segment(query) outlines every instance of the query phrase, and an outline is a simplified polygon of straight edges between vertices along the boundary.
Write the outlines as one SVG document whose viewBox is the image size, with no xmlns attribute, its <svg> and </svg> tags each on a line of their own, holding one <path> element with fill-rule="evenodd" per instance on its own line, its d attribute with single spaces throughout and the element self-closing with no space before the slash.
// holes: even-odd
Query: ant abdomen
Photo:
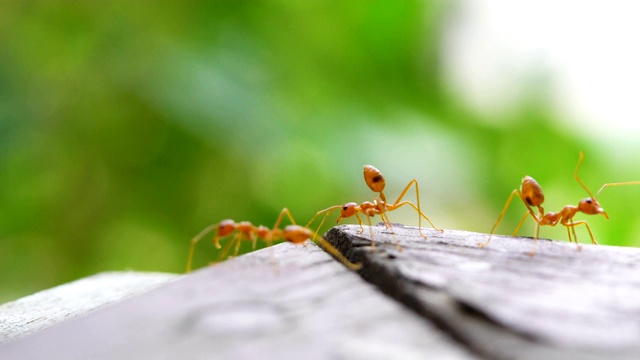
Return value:
<svg viewBox="0 0 640 360">
<path fill-rule="evenodd" d="M 530 206 L 540 207 L 544 201 L 544 195 L 543 191 L 541 187 L 536 180 L 529 176 L 526 176 L 522 179 L 521 190 L 523 198 Z"/>
<path fill-rule="evenodd" d="M 364 165 L 364 177 L 366 183 L 372 191 L 380 193 L 384 190 L 386 183 L 384 178 L 382 174 L 378 169 L 371 165 Z"/>
<path fill-rule="evenodd" d="M 298 225 L 289 225 L 284 228 L 283 235 L 285 240 L 294 244 L 300 244 L 311 238 L 313 234 L 308 228 Z"/>
</svg>

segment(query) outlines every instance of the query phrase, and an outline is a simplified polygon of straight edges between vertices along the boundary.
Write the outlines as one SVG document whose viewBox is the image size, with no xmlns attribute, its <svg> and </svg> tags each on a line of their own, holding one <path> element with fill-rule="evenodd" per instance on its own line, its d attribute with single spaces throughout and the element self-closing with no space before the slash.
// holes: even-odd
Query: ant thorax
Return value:
<svg viewBox="0 0 640 360">
<path fill-rule="evenodd" d="M 379 205 L 377 201 L 376 202 L 376 203 L 367 202 L 363 202 L 360 206 L 360 211 L 366 215 L 370 217 L 372 217 L 380 213 Z"/>
<path fill-rule="evenodd" d="M 545 225 L 554 226 L 559 222 L 562 217 L 562 212 L 554 213 L 555 212 L 550 212 L 546 214 L 540 219 L 539 224 L 543 226 Z"/>
</svg>

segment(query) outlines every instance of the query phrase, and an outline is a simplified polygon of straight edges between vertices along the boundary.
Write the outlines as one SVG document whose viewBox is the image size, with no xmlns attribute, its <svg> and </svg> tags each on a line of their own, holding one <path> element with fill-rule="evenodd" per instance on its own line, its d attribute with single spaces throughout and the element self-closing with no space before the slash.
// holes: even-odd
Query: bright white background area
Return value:
<svg viewBox="0 0 640 360">
<path fill-rule="evenodd" d="M 445 38 L 442 63 L 452 91 L 466 99 L 476 109 L 492 116 L 497 122 L 533 88 L 544 91 L 544 99 L 564 121 L 556 125 L 567 131 L 575 131 L 610 152 L 621 156 L 637 143 L 640 131 L 640 1 L 576 1 L 522 0 L 518 1 L 500 0 L 482 1 L 460 0 L 455 4 L 444 33 Z"/>
</svg>

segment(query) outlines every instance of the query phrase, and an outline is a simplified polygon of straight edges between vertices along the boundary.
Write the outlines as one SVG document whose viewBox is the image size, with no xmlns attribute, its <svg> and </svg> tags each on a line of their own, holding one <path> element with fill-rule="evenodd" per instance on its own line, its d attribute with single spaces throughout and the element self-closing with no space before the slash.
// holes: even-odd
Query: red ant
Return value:
<svg viewBox="0 0 640 360">
<path fill-rule="evenodd" d="M 338 224 L 342 219 L 351 217 L 355 215 L 361 228 L 360 233 L 364 231 L 363 223 L 359 215 L 361 213 L 367 216 L 367 220 L 371 230 L 371 224 L 370 217 L 379 215 L 387 228 L 391 228 L 392 226 L 387 213 L 395 210 L 405 205 L 410 205 L 418 214 L 420 235 L 424 238 L 427 236 L 422 233 L 421 221 L 423 217 L 430 223 L 432 227 L 438 231 L 442 232 L 443 230 L 436 227 L 429 218 L 421 210 L 418 183 L 416 179 L 411 180 L 393 204 L 388 204 L 383 191 L 386 185 L 385 179 L 380 171 L 372 165 L 365 165 L 363 170 L 365 182 L 372 191 L 379 193 L 379 197 L 372 202 L 364 202 L 359 205 L 354 202 L 350 202 L 343 205 L 336 205 L 320 211 L 314 215 L 307 225 L 307 228 L 320 214 L 325 213 L 325 215 L 314 235 L 315 237 L 328 216 L 336 210 L 341 209 L 341 214 L 337 220 Z M 401 201 L 411 186 L 415 186 L 417 206 L 410 201 Z M 372 251 L 375 250 L 375 243 L 372 238 Z M 401 250 L 398 244 L 395 245 Z"/>
<path fill-rule="evenodd" d="M 235 232 L 235 235 L 222 251 L 220 258 L 225 258 L 232 245 L 235 244 L 234 253 L 235 257 L 239 250 L 241 241 L 245 239 L 251 240 L 253 245 L 253 249 L 255 249 L 257 240 L 261 239 L 271 246 L 273 242 L 281 239 L 294 244 L 301 244 L 312 237 L 312 233 L 308 228 L 297 225 L 290 212 L 287 208 L 283 208 L 272 230 L 265 226 L 255 226 L 248 221 L 236 222 L 230 219 L 223 220 L 219 223 L 210 225 L 204 229 L 192 239 L 189 251 L 186 268 L 187 274 L 191 271 L 193 256 L 196 245 L 204 236 L 214 230 L 216 231 L 213 241 L 214 246 L 219 249 L 222 248 L 219 242 L 221 238 L 229 236 Z M 353 264 L 340 253 L 336 248 L 323 238 L 321 236 L 318 243 L 327 251 L 337 258 L 351 270 L 359 270 L 362 264 Z M 292 224 L 286 226 L 282 230 L 279 226 L 286 213 Z"/>
<path fill-rule="evenodd" d="M 568 235 L 569 241 L 578 243 L 575 227 L 579 225 L 584 225 L 588 231 L 593 244 L 598 244 L 594 236 L 588 223 L 583 220 L 574 222 L 573 219 L 576 214 L 580 212 L 589 215 L 595 215 L 602 214 L 606 219 L 610 219 L 608 215 L 601 206 L 597 200 L 598 194 L 608 186 L 616 186 L 640 184 L 640 181 L 621 182 L 604 184 L 594 196 L 578 176 L 578 172 L 584 157 L 584 153 L 580 151 L 579 160 L 574 173 L 574 177 L 579 184 L 584 188 L 589 195 L 589 198 L 582 199 L 577 206 L 569 205 L 565 206 L 558 213 L 549 212 L 545 214 L 542 205 L 544 201 L 544 195 L 541 187 L 534 179 L 528 176 L 523 178 L 520 190 L 517 189 L 513 190 L 492 229 L 487 242 L 477 244 L 483 248 L 490 242 L 494 232 L 501 220 L 514 196 L 517 194 L 527 208 L 527 212 L 523 216 L 513 234 L 514 237 L 527 217 L 530 215 L 536 223 L 535 239 L 539 238 L 538 237 L 539 226 L 555 226 L 559 223 L 566 227 Z M 539 218 L 533 210 L 532 207 L 537 207 L 539 214 Z M 533 250 L 530 255 L 534 254 L 536 250 Z"/>
</svg>

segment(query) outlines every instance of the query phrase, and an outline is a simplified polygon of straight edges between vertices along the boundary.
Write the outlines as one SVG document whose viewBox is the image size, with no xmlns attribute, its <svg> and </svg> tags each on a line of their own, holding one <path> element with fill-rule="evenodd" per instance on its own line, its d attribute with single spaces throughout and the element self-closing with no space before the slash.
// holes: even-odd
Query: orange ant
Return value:
<svg viewBox="0 0 640 360">
<path fill-rule="evenodd" d="M 363 170 L 365 182 L 373 192 L 377 192 L 380 196 L 372 202 L 364 202 L 359 205 L 354 202 L 350 202 L 343 205 L 336 205 L 320 211 L 315 214 L 309 222 L 306 227 L 309 227 L 316 217 L 323 213 L 326 214 L 314 234 L 314 239 L 327 217 L 340 208 L 341 214 L 337 220 L 338 224 L 342 219 L 351 217 L 355 215 L 361 228 L 360 233 L 364 231 L 363 223 L 358 213 L 365 214 L 371 231 L 371 222 L 369 218 L 379 214 L 387 229 L 392 227 L 387 213 L 395 210 L 405 205 L 411 206 L 418 214 L 420 235 L 424 238 L 427 236 L 422 233 L 421 221 L 423 217 L 430 223 L 432 227 L 438 231 L 442 232 L 443 230 L 436 227 L 429 218 L 421 210 L 418 183 L 416 179 L 411 180 L 393 204 L 388 204 L 383 191 L 386 185 L 385 179 L 380 171 L 372 165 L 365 165 Z M 408 200 L 401 201 L 411 186 L 415 186 L 417 206 Z M 375 250 L 375 243 L 372 238 L 372 251 Z M 398 250 L 401 250 L 400 246 L 396 244 Z"/>
<path fill-rule="evenodd" d="M 550 212 L 545 214 L 542 205 L 544 201 L 544 195 L 541 187 L 534 179 L 529 176 L 523 178 L 520 190 L 517 189 L 513 190 L 492 229 L 487 242 L 477 244 L 484 248 L 491 240 L 494 232 L 501 220 L 514 196 L 517 194 L 527 208 L 527 210 L 514 231 L 513 236 L 517 234 L 525 219 L 530 215 L 536 223 L 535 238 L 537 240 L 538 236 L 539 226 L 555 226 L 559 223 L 567 228 L 568 237 L 570 242 L 574 242 L 581 248 L 578 242 L 575 227 L 579 225 L 584 225 L 589 233 L 593 244 L 598 244 L 588 223 L 583 220 L 574 222 L 573 219 L 576 214 L 580 212 L 589 215 L 595 215 L 602 214 L 606 219 L 610 219 L 608 215 L 601 206 L 597 200 L 598 195 L 607 187 L 612 186 L 633 185 L 640 184 L 640 181 L 621 182 L 604 184 L 594 196 L 578 176 L 578 172 L 584 157 L 584 153 L 580 151 L 579 160 L 574 173 L 574 177 L 579 184 L 584 188 L 590 197 L 581 200 L 577 206 L 569 205 L 565 206 L 558 213 Z M 532 207 L 537 207 L 539 214 L 539 218 L 533 210 Z M 530 255 L 534 255 L 535 251 L 532 251 Z"/>
<path fill-rule="evenodd" d="M 261 239 L 266 242 L 268 246 L 272 245 L 274 241 L 281 239 L 294 244 L 301 244 L 312 237 L 312 233 L 308 228 L 297 225 L 290 212 L 287 208 L 283 208 L 272 230 L 263 225 L 255 226 L 248 221 L 236 222 L 230 219 L 223 220 L 217 224 L 213 224 L 207 227 L 194 237 L 191 241 L 186 268 L 187 274 L 191 271 L 193 256 L 197 243 L 207 234 L 214 230 L 217 232 L 213 239 L 213 244 L 217 249 L 221 249 L 220 239 L 229 236 L 235 232 L 235 235 L 222 251 L 220 258 L 225 258 L 232 245 L 235 244 L 234 255 L 235 257 L 238 253 L 242 239 L 248 239 L 252 241 L 253 249 L 255 249 L 257 240 Z M 322 237 L 317 242 L 327 251 L 352 270 L 359 270 L 362 264 L 353 264 L 332 245 Z M 278 227 L 283 219 L 286 213 L 292 224 L 285 226 L 283 230 Z"/>
</svg>

